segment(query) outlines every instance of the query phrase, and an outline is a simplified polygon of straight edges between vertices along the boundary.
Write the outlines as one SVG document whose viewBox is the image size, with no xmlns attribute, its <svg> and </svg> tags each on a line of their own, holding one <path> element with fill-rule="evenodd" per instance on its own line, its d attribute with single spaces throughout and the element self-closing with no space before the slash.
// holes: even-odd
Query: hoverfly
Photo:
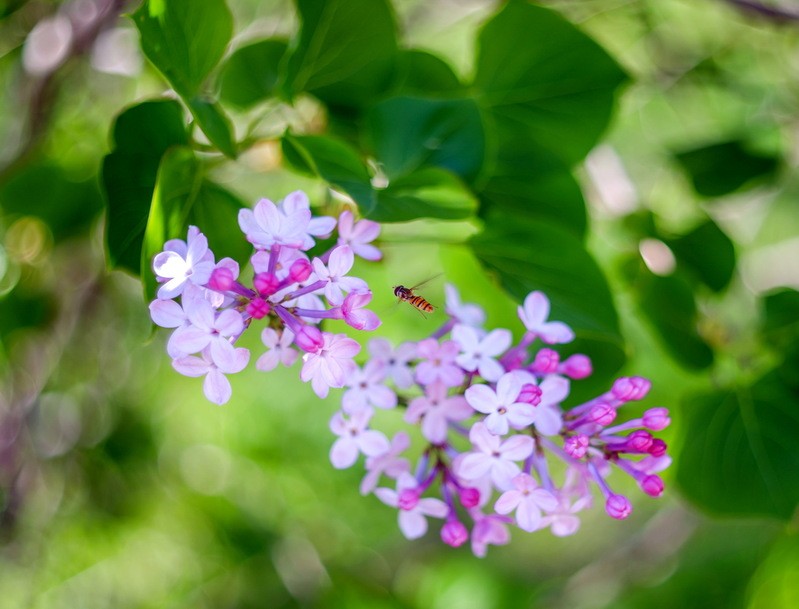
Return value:
<svg viewBox="0 0 799 609">
<path fill-rule="evenodd" d="M 406 302 L 421 312 L 422 314 L 427 313 L 432 313 L 436 308 L 423 297 L 415 294 L 414 291 L 438 276 L 438 274 L 410 288 L 407 288 L 401 285 L 394 286 L 394 295 L 401 301 Z"/>
</svg>

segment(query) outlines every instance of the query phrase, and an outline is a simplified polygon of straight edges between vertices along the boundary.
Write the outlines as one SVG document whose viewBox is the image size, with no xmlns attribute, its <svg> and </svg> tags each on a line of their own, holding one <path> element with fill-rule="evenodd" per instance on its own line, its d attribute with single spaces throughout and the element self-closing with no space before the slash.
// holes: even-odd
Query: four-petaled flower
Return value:
<svg viewBox="0 0 799 609">
<path fill-rule="evenodd" d="M 397 395 L 384 383 L 385 377 L 385 369 L 381 362 L 370 361 L 362 369 L 356 367 L 347 377 L 345 384 L 349 388 L 344 394 L 342 401 L 342 407 L 345 412 L 351 414 L 365 410 L 372 406 L 384 409 L 394 408 L 397 404 Z"/>
<path fill-rule="evenodd" d="M 458 386 L 463 382 L 465 375 L 462 369 L 456 364 L 455 360 L 459 352 L 459 344 L 454 341 L 445 341 L 441 343 L 432 337 L 419 342 L 417 346 L 417 356 L 423 360 L 416 365 L 416 381 L 423 385 L 427 385 L 439 381 L 450 387 Z"/>
<path fill-rule="evenodd" d="M 311 381 L 312 387 L 315 393 L 322 398 L 326 397 L 331 387 L 338 388 L 343 387 L 348 375 L 352 373 L 356 366 L 352 360 L 360 350 L 360 345 L 354 340 L 343 334 L 333 335 L 329 333 L 323 333 L 323 345 L 315 353 L 306 353 L 303 357 L 304 362 L 301 373 L 301 379 L 305 382 Z"/>
<path fill-rule="evenodd" d="M 406 422 L 413 423 L 421 422 L 422 435 L 433 444 L 441 444 L 446 440 L 449 421 L 459 422 L 467 419 L 472 415 L 473 411 L 462 395 L 448 396 L 448 387 L 440 382 L 434 382 L 427 386 L 425 395 L 413 399 L 410 403 L 404 417 Z"/>
<path fill-rule="evenodd" d="M 381 487 L 375 490 L 375 495 L 384 503 L 392 507 L 399 508 L 399 527 L 407 539 L 415 539 L 424 535 L 427 530 L 426 516 L 444 518 L 450 510 L 443 501 L 435 498 L 422 498 L 418 489 L 418 484 L 412 475 L 406 473 L 399 476 L 396 490 Z"/>
<path fill-rule="evenodd" d="M 276 245 L 284 245 L 295 248 L 301 248 L 306 242 L 307 230 L 311 217 L 310 209 L 297 208 L 290 216 L 281 212 L 273 202 L 267 199 L 261 199 L 252 210 L 246 208 L 240 210 L 238 218 L 240 227 L 249 242 L 261 249 L 270 249 Z"/>
<path fill-rule="evenodd" d="M 511 344 L 512 338 L 510 331 L 503 329 L 496 329 L 481 338 L 476 329 L 465 325 L 456 325 L 452 331 L 452 337 L 461 346 L 461 353 L 457 356 L 456 361 L 463 369 L 472 372 L 477 371 L 486 380 L 490 382 L 496 381 L 504 374 L 504 368 L 494 358 L 505 352 Z"/>
<path fill-rule="evenodd" d="M 360 491 L 362 495 L 368 494 L 374 490 L 381 475 L 385 475 L 396 480 L 402 473 L 410 472 L 410 465 L 408 460 L 399 456 L 410 447 L 410 439 L 407 433 L 400 431 L 395 434 L 387 451 L 367 458 L 365 466 L 367 473 L 360 484 Z"/>
<path fill-rule="evenodd" d="M 413 374 L 409 364 L 417 355 L 417 348 L 414 342 L 404 342 L 393 349 L 389 341 L 381 338 L 371 339 L 368 346 L 372 360 L 379 361 L 385 365 L 387 377 L 391 379 L 399 389 L 404 389 L 413 385 Z"/>
<path fill-rule="evenodd" d="M 504 515 L 516 510 L 516 524 L 525 531 L 531 532 L 535 530 L 541 525 L 542 519 L 541 510 L 548 512 L 558 509 L 558 500 L 550 491 L 540 488 L 536 482 L 529 474 L 522 473 L 512 479 L 512 483 L 515 488 L 504 492 L 499 498 L 494 506 L 497 513 Z"/>
<path fill-rule="evenodd" d="M 477 422 L 472 426 L 469 437 L 476 451 L 465 454 L 460 460 L 456 469 L 456 473 L 465 480 L 479 480 L 488 474 L 496 488 L 503 490 L 510 488 L 512 479 L 522 471 L 516 462 L 526 459 L 532 454 L 534 446 L 532 438 L 528 436 L 515 435 L 503 441 L 500 437 L 491 433 L 483 423 Z"/>
<path fill-rule="evenodd" d="M 256 369 L 263 371 L 269 371 L 274 369 L 280 363 L 288 367 L 292 365 L 299 355 L 298 351 L 290 346 L 294 340 L 294 335 L 287 327 L 280 334 L 272 328 L 264 328 L 261 335 L 262 342 L 269 350 L 258 358 L 256 365 Z"/>
<path fill-rule="evenodd" d="M 493 434 L 502 435 L 507 434 L 510 426 L 517 428 L 523 428 L 533 423 L 537 413 L 536 408 L 529 403 L 516 401 L 519 397 L 522 386 L 516 375 L 512 373 L 507 373 L 499 379 L 495 390 L 484 384 L 474 385 L 468 388 L 465 392 L 466 401 L 477 411 L 488 415 L 485 419 L 486 428 Z"/>
<path fill-rule="evenodd" d="M 383 433 L 375 430 L 371 430 L 367 428 L 372 415 L 371 409 L 366 409 L 351 415 L 348 420 L 342 413 L 338 412 L 330 420 L 330 430 L 339 437 L 334 443 L 330 452 L 330 459 L 333 466 L 338 469 L 343 469 L 352 466 L 357 459 L 359 453 L 369 456 L 381 455 L 389 450 L 389 442 Z"/>
<path fill-rule="evenodd" d="M 225 375 L 239 372 L 245 368 L 249 360 L 249 350 L 242 348 L 235 348 L 231 358 L 227 359 L 220 363 L 214 360 L 211 356 L 208 349 L 204 349 L 199 357 L 191 355 L 173 360 L 172 364 L 175 370 L 186 376 L 194 377 L 205 376 L 203 387 L 204 394 L 209 401 L 219 405 L 225 404 L 231 397 L 231 386 Z"/>
<path fill-rule="evenodd" d="M 349 245 L 353 252 L 360 257 L 372 261 L 376 261 L 381 259 L 382 255 L 379 249 L 369 244 L 380 235 L 380 225 L 374 221 L 366 220 L 361 220 L 353 224 L 353 214 L 348 210 L 344 210 L 339 217 L 339 234 L 338 245 Z"/>
<path fill-rule="evenodd" d="M 207 238 L 194 226 L 190 226 L 188 231 L 187 242 L 177 239 L 170 240 L 165 245 L 165 251 L 157 254 L 153 260 L 153 269 L 159 280 L 166 281 L 160 287 L 157 294 L 159 299 L 168 300 L 176 297 L 182 294 L 187 283 L 190 282 L 197 286 L 201 286 L 208 282 L 214 267 L 213 255 L 208 248 Z"/>
<path fill-rule="evenodd" d="M 528 331 L 541 338 L 542 341 L 548 344 L 567 343 L 574 339 L 574 332 L 564 322 L 547 322 L 550 310 L 550 301 L 542 292 L 534 291 L 525 298 L 523 305 L 518 307 L 518 315 Z"/>
<path fill-rule="evenodd" d="M 314 272 L 318 279 L 327 282 L 324 288 L 326 297 L 331 304 L 341 304 L 344 299 L 343 292 L 360 291 L 364 292 L 368 291 L 368 285 L 362 279 L 347 276 L 354 263 L 354 255 L 352 249 L 346 245 L 335 248 L 330 255 L 329 261 L 326 266 L 321 259 L 316 258 L 312 261 Z"/>
</svg>

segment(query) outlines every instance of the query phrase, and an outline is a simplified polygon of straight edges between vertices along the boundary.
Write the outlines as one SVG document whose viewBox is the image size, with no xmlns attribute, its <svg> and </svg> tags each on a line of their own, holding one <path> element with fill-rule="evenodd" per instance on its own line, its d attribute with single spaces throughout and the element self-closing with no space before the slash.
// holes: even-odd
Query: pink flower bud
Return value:
<svg viewBox="0 0 799 609">
<path fill-rule="evenodd" d="M 295 335 L 294 341 L 297 346 L 303 350 L 310 353 L 316 353 L 324 344 L 324 338 L 320 330 L 313 326 L 303 326 Z"/>
<path fill-rule="evenodd" d="M 542 391 L 540 387 L 531 383 L 528 383 L 523 386 L 519 395 L 516 401 L 530 404 L 536 407 L 541 401 Z"/>
<path fill-rule="evenodd" d="M 658 497 L 664 492 L 664 484 L 661 478 L 656 475 L 649 475 L 640 480 L 640 488 L 647 494 L 653 497 Z"/>
<path fill-rule="evenodd" d="M 564 451 L 572 457 L 576 459 L 581 459 L 586 455 L 589 444 L 589 437 L 583 433 L 578 435 L 567 438 L 564 443 Z"/>
<path fill-rule="evenodd" d="M 648 449 L 648 453 L 654 457 L 660 457 L 665 455 L 667 451 L 667 444 L 663 440 L 659 439 L 653 439 L 652 443 Z"/>
<path fill-rule="evenodd" d="M 297 282 L 302 282 L 309 278 L 312 271 L 312 265 L 307 259 L 299 258 L 293 262 L 289 270 L 289 276 L 292 281 Z"/>
<path fill-rule="evenodd" d="M 627 450 L 634 452 L 639 452 L 641 453 L 648 452 L 653 442 L 653 437 L 649 432 L 642 430 L 638 430 L 631 433 L 627 438 Z"/>
<path fill-rule="evenodd" d="M 605 404 L 600 404 L 591 408 L 588 415 L 588 420 L 603 426 L 607 426 L 615 420 L 617 413 L 615 409 Z"/>
<path fill-rule="evenodd" d="M 235 278 L 231 269 L 224 267 L 218 267 L 213 270 L 207 286 L 209 289 L 221 292 L 230 290 L 234 284 Z"/>
<path fill-rule="evenodd" d="M 651 381 L 642 377 L 623 377 L 616 380 L 611 391 L 615 398 L 622 401 L 630 401 L 639 400 L 645 397 L 651 387 Z"/>
<path fill-rule="evenodd" d="M 536 355 L 533 362 L 530 367 L 532 371 L 538 374 L 550 374 L 556 372 L 557 370 L 560 358 L 557 352 L 548 348 L 542 348 Z"/>
<path fill-rule="evenodd" d="M 419 503 L 420 493 L 417 488 L 409 488 L 401 491 L 398 498 L 398 507 L 403 510 L 411 510 Z"/>
<path fill-rule="evenodd" d="M 646 411 L 643 416 L 643 423 L 646 428 L 655 431 L 659 431 L 667 427 L 670 423 L 669 412 L 667 408 L 658 407 L 660 408 L 653 408 Z"/>
<path fill-rule="evenodd" d="M 256 319 L 261 319 L 269 314 L 271 309 L 268 303 L 260 297 L 256 296 L 246 305 L 246 312 L 252 317 Z"/>
<path fill-rule="evenodd" d="M 467 541 L 469 537 L 469 533 L 466 527 L 459 520 L 450 520 L 441 528 L 441 538 L 443 542 L 452 547 L 458 547 Z"/>
<path fill-rule="evenodd" d="M 476 507 L 479 503 L 480 499 L 480 493 L 478 489 L 469 487 L 460 489 L 459 496 L 461 504 L 466 508 Z"/>
<path fill-rule="evenodd" d="M 629 501 L 625 496 L 612 494 L 607 498 L 605 506 L 606 513 L 613 518 L 621 520 L 627 518 L 633 509 Z"/>
<path fill-rule="evenodd" d="M 585 378 L 591 375 L 593 373 L 591 360 L 588 356 L 581 354 L 575 354 L 566 359 L 559 367 L 558 371 L 573 379 L 577 380 Z"/>
<path fill-rule="evenodd" d="M 270 296 L 276 292 L 280 283 L 278 278 L 273 274 L 266 272 L 255 274 L 253 285 L 258 293 L 263 296 Z"/>
</svg>

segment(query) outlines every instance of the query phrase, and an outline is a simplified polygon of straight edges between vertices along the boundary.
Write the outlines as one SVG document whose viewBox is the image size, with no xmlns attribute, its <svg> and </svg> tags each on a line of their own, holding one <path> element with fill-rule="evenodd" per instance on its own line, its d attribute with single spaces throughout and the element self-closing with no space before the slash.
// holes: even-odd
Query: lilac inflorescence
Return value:
<svg viewBox="0 0 799 609">
<path fill-rule="evenodd" d="M 370 340 L 368 362 L 347 372 L 341 410 L 331 420 L 331 429 L 338 437 L 329 453 L 334 468 L 349 468 L 364 454 L 366 474 L 360 488 L 362 494 L 374 493 L 382 502 L 398 510 L 400 531 L 410 540 L 426 534 L 429 519 L 442 519 L 440 538 L 453 548 L 470 540 L 473 553 L 482 558 L 490 545 L 508 544 L 512 525 L 529 532 L 547 528 L 556 536 L 572 535 L 580 528 L 579 512 L 591 506 L 595 488 L 602 494 L 606 513 L 614 519 L 626 519 L 633 509 L 629 499 L 611 488 L 607 479 L 613 467 L 630 476 L 645 494 L 658 498 L 665 487 L 657 473 L 670 465 L 665 443 L 652 435 L 670 424 L 667 408 L 650 408 L 640 417 L 620 423 L 616 421 L 620 407 L 646 397 L 651 383 L 642 377 L 619 377 L 605 394 L 566 410 L 561 406 L 570 393 L 570 383 L 591 374 L 591 361 L 584 355 L 573 355 L 563 360 L 551 346 L 572 341 L 575 333 L 563 322 L 549 321 L 550 302 L 542 292 L 529 293 L 518 313 L 526 331 L 515 346 L 509 329 L 484 329 L 485 314 L 478 306 L 461 303 L 455 287 L 446 286 L 448 321 L 428 338 L 395 346 L 380 337 Z M 391 440 L 373 425 L 380 411 L 404 407 L 403 422 L 417 427 L 424 442 L 417 458 L 411 458 L 411 435 L 401 430 Z M 396 482 L 387 486 L 380 485 L 385 478 Z"/>
<path fill-rule="evenodd" d="M 289 366 L 303 353 L 302 381 L 310 381 L 316 394 L 324 398 L 331 387 L 343 387 L 356 366 L 353 360 L 361 345 L 345 335 L 321 331 L 318 324 L 324 319 L 341 320 L 358 330 L 374 330 L 381 322 L 375 314 L 365 308 L 373 297 L 365 281 L 349 275 L 356 254 L 368 260 L 380 260 L 380 251 L 370 243 L 380 234 L 379 224 L 366 220 L 355 221 L 351 211 L 345 211 L 337 218 L 312 216 L 307 196 L 297 190 L 278 204 L 262 198 L 253 209 L 242 209 L 239 214 L 239 226 L 255 250 L 250 260 L 254 272 L 251 287 L 241 282 L 239 264 L 228 257 L 217 261 L 198 227 L 190 226 L 186 240 L 170 239 L 153 259 L 153 269 L 160 284 L 156 299 L 150 305 L 151 316 L 156 325 L 174 329 L 166 347 L 174 368 L 184 376 L 204 376 L 204 394 L 212 403 L 225 404 L 231 397 L 231 386 L 225 375 L 243 371 L 250 359 L 249 350 L 234 345 L 244 331 L 259 319 L 264 327 L 261 336 L 267 351 L 257 359 L 256 368 L 267 372 L 281 364 Z M 316 243 L 315 237 L 330 237 L 338 227 L 337 244 L 318 257 L 310 258 L 307 253 Z"/>
</svg>

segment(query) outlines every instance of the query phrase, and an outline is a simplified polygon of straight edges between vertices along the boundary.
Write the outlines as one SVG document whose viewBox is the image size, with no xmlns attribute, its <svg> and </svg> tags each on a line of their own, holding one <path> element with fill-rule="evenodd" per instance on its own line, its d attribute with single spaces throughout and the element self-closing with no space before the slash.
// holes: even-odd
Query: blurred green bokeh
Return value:
<svg viewBox="0 0 799 609">
<path fill-rule="evenodd" d="M 166 332 L 153 330 L 138 279 L 106 271 L 98 171 L 109 146 L 109 125 L 124 106 L 164 91 L 163 82 L 142 58 L 132 21 L 122 16 L 85 54 L 68 60 L 43 92 L 25 59 L 25 41 L 39 21 L 77 2 L 18 1 L 0 4 L 0 421 L 0 608 L 134 607 L 559 608 L 793 608 L 799 606 L 799 541 L 793 528 L 765 519 L 722 517 L 704 513 L 682 498 L 669 469 L 665 496 L 655 501 L 630 488 L 636 510 L 626 522 L 610 521 L 599 506 L 586 513 L 579 533 L 569 539 L 514 531 L 512 543 L 478 560 L 466 548 L 449 549 L 434 537 L 410 543 L 398 532 L 394 510 L 358 493 L 359 469 L 336 471 L 329 464 L 329 417 L 338 407 L 338 392 L 321 402 L 298 378 L 298 366 L 263 375 L 252 368 L 232 378 L 233 400 L 221 409 L 204 401 L 200 381 L 175 374 L 164 351 Z M 782 23 L 739 10 L 723 0 L 555 0 L 540 3 L 556 9 L 601 43 L 631 74 L 613 129 L 577 173 L 590 204 L 589 248 L 609 277 L 631 357 L 622 372 L 650 377 L 654 387 L 645 404 L 674 408 L 666 440 L 675 455 L 687 435 L 680 406 L 686 395 L 757 376 L 777 357 L 755 339 L 756 298 L 774 287 L 799 287 L 799 229 L 796 131 L 799 109 L 799 20 Z M 712 218 L 732 240 L 739 264 L 722 294 L 709 284 L 698 289 L 699 339 L 711 345 L 719 358 L 711 373 L 682 365 L 642 312 L 624 270 L 631 255 L 640 266 L 641 225 L 656 219 L 659 243 Z M 391 285 L 414 283 L 442 270 L 465 299 L 486 307 L 490 324 L 520 330 L 513 302 L 461 244 L 476 230 L 472 223 L 419 222 L 385 228 L 383 263 L 357 262 L 354 274 L 367 279 L 375 292 L 373 307 L 384 321 L 379 334 L 395 341 L 423 338 L 439 320 L 425 320 L 409 307 L 394 308 Z M 496 6 L 481 0 L 395 1 L 408 43 L 440 54 L 464 75 L 471 74 L 474 32 Z M 250 203 L 263 196 L 276 200 L 301 186 L 318 195 L 320 184 L 271 167 L 267 146 L 221 169 L 215 178 Z M 297 22 L 289 2 L 228 0 L 241 42 L 257 34 L 290 34 Z M 443 278 L 424 293 L 435 304 L 443 304 Z M 380 413 L 386 425 L 400 427 L 399 413 Z M 260 355 L 258 336 L 248 335 L 243 345 Z"/>
</svg>

